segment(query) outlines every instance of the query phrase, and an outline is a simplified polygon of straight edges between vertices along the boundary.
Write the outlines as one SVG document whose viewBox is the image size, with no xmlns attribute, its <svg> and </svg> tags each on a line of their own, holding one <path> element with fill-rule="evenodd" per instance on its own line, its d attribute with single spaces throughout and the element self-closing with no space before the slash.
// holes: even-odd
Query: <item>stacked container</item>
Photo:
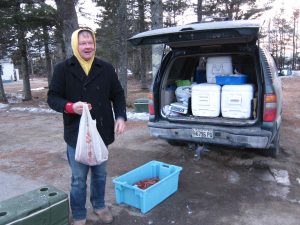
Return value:
<svg viewBox="0 0 300 225">
<path fill-rule="evenodd" d="M 216 84 L 210 84 L 204 83 L 202 84 L 192 85 L 191 101 L 192 109 L 192 113 L 194 116 L 215 117 L 219 116 L 220 112 L 220 100 L 221 86 L 220 86 Z"/>
<path fill-rule="evenodd" d="M 254 88 L 255 87 L 251 84 L 246 84 L 242 85 L 225 85 L 222 87 L 221 108 L 222 115 L 223 117 L 232 118 L 250 118 L 251 114 L 251 102 L 253 98 Z"/>
<path fill-rule="evenodd" d="M 233 73 L 232 60 L 231 56 L 218 56 L 216 57 L 208 57 L 207 60 L 206 69 L 206 73 L 207 83 L 216 83 L 216 76 L 221 75 L 232 75 Z"/>
</svg>

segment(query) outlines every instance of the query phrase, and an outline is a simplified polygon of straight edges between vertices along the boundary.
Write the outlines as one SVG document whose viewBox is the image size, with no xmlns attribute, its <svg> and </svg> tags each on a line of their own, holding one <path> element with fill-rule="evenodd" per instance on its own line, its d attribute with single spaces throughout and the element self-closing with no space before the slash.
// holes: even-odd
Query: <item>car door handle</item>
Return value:
<svg viewBox="0 0 300 225">
<path fill-rule="evenodd" d="M 183 28 L 179 31 L 191 31 L 195 30 L 191 27 L 187 27 L 189 28 Z"/>
</svg>

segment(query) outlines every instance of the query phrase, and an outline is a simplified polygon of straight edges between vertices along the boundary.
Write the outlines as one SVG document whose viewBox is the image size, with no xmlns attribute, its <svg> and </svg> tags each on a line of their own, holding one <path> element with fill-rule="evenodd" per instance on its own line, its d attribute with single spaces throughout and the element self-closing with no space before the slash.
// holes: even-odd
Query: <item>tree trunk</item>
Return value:
<svg viewBox="0 0 300 225">
<path fill-rule="evenodd" d="M 0 74 L 0 102 L 7 103 L 7 99 L 5 93 L 3 85 L 2 77 Z"/>
<path fill-rule="evenodd" d="M 202 6 L 203 0 L 198 0 L 197 5 L 197 18 L 198 22 L 201 22 L 202 21 L 202 17 L 203 13 L 202 10 Z"/>
<path fill-rule="evenodd" d="M 30 86 L 29 67 L 27 55 L 27 45 L 25 37 L 24 25 L 23 25 L 21 21 L 18 25 L 17 31 L 18 41 L 18 47 L 20 52 L 21 60 L 21 65 L 23 76 L 23 89 L 24 99 L 22 99 L 26 101 L 28 100 L 32 100 L 31 90 Z M 16 11 L 19 12 L 20 12 L 20 3 L 17 3 L 16 6 Z"/>
<path fill-rule="evenodd" d="M 48 27 L 44 25 L 43 28 L 43 37 L 45 52 L 45 59 L 46 67 L 48 82 L 48 87 L 49 87 L 51 82 L 52 76 L 52 70 L 51 59 L 49 47 L 49 38 Z"/>
<path fill-rule="evenodd" d="M 162 0 L 152 0 L 151 3 L 151 13 L 152 29 L 156 29 L 164 27 L 163 26 L 163 15 Z M 152 74 L 153 78 L 154 78 L 157 72 L 161 62 L 163 51 L 163 45 L 153 45 L 152 48 Z"/>
<path fill-rule="evenodd" d="M 146 49 L 145 47 L 141 47 L 140 52 L 140 70 L 141 76 L 142 89 L 146 89 L 148 88 L 147 83 L 146 64 Z M 145 4 L 144 0 L 138 0 L 138 4 L 139 20 L 139 32 L 141 32 L 145 31 Z"/>
<path fill-rule="evenodd" d="M 296 52 L 297 54 L 297 43 L 296 45 L 297 40 L 297 36 L 298 34 L 296 33 L 298 22 L 300 11 L 300 10 L 295 10 L 293 13 L 293 54 L 292 65 L 292 69 L 295 70 L 296 68 L 297 56 Z"/>
<path fill-rule="evenodd" d="M 21 65 L 23 76 L 23 89 L 24 99 L 22 99 L 26 101 L 28 100 L 32 100 L 31 89 L 30 83 L 29 68 L 28 60 L 27 55 L 27 48 L 26 43 L 25 34 L 23 30 L 18 30 L 18 33 L 19 49 L 21 53 Z"/>
<path fill-rule="evenodd" d="M 127 0 L 118 0 L 117 18 L 117 22 L 118 30 L 117 28 L 118 34 L 118 43 L 119 47 L 118 54 L 119 64 L 118 62 L 119 69 L 119 73 L 120 81 L 125 93 L 125 97 L 127 98 L 127 68 L 128 64 L 127 47 Z"/>
<path fill-rule="evenodd" d="M 70 0 L 66 1 L 60 0 L 55 0 L 57 6 L 58 18 L 62 26 L 63 30 L 63 36 L 65 48 L 66 57 L 68 58 L 73 55 L 73 53 L 71 45 L 71 36 L 74 30 L 78 29 L 79 28 L 77 15 L 75 10 L 76 0 Z"/>
</svg>

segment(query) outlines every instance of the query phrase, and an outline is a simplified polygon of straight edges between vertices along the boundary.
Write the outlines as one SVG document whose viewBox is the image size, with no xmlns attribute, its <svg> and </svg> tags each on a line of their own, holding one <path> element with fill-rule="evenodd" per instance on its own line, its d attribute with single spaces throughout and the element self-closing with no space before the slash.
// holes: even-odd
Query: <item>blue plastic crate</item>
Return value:
<svg viewBox="0 0 300 225">
<path fill-rule="evenodd" d="M 172 194 L 177 191 L 178 187 L 179 174 L 182 169 L 182 167 L 167 164 L 162 162 L 156 161 L 151 161 L 131 171 L 114 179 L 113 182 L 115 185 L 116 203 L 119 204 L 123 203 L 140 209 L 142 213 L 146 213 L 158 204 L 160 203 Z M 158 177 L 160 181 L 151 186 L 146 189 L 141 189 L 134 184 L 138 182 L 147 179 L 153 178 Z"/>
<path fill-rule="evenodd" d="M 217 75 L 216 78 L 216 84 L 221 85 L 235 85 L 246 84 L 247 82 L 247 76 L 242 74 L 238 75 Z"/>
</svg>

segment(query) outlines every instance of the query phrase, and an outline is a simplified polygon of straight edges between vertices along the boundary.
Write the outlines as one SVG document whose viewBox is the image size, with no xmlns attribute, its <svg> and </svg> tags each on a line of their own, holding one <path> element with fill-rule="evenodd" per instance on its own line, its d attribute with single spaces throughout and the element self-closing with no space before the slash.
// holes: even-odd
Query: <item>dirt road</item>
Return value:
<svg viewBox="0 0 300 225">
<path fill-rule="evenodd" d="M 112 208 L 115 218 L 113 225 L 124 225 L 143 224 L 164 225 L 170 224 L 185 225 L 189 224 L 206 225 L 259 225 L 298 225 L 300 220 L 300 152 L 299 148 L 300 140 L 300 93 L 298 89 L 300 85 L 300 77 L 282 79 L 284 93 L 283 122 L 281 140 L 281 153 L 277 159 L 263 157 L 258 151 L 250 151 L 226 148 L 219 146 L 209 146 L 209 151 L 202 155 L 201 160 L 194 160 L 194 152 L 184 147 L 173 147 L 162 141 L 148 136 L 147 123 L 142 121 L 128 121 L 126 133 L 118 137 L 110 149 L 109 171 L 107 183 L 107 202 Z M 65 154 L 65 145 L 62 138 L 62 119 L 60 114 L 48 113 L 20 112 L 12 109 L 16 107 L 30 106 L 30 103 L 19 103 L 0 110 L 0 201 L 12 195 L 22 193 L 43 184 L 51 184 L 67 192 L 69 191 L 70 173 Z M 180 166 L 184 168 L 180 175 L 178 192 L 173 195 L 146 214 L 142 214 L 138 209 L 124 205 L 116 205 L 112 179 L 151 160 L 156 160 Z M 88 225 L 96 224 L 95 220 L 89 204 L 89 216 Z M 47 107 L 42 102 L 34 103 L 35 107 Z"/>
</svg>

